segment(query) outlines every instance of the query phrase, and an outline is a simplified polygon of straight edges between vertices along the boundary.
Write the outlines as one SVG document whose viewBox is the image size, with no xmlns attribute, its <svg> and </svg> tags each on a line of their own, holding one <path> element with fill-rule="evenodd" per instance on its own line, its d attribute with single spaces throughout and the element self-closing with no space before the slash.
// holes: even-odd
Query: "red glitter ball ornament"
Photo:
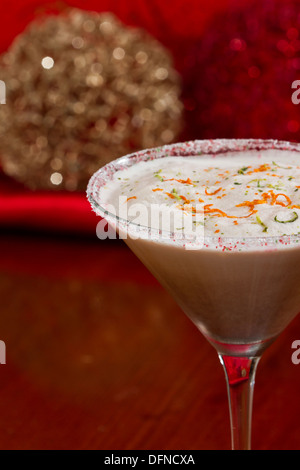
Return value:
<svg viewBox="0 0 300 470">
<path fill-rule="evenodd" d="M 216 16 L 203 36 L 185 56 L 184 87 L 184 100 L 186 112 L 186 120 L 190 138 L 267 138 L 300 141 L 300 105 L 294 104 L 291 97 L 298 91 L 292 88 L 293 81 L 300 80 L 300 17 L 299 2 L 295 0 L 262 0 L 258 2 L 248 2 L 242 6 L 234 5 L 218 16 Z M 300 98 L 300 89 L 297 95 Z"/>
</svg>

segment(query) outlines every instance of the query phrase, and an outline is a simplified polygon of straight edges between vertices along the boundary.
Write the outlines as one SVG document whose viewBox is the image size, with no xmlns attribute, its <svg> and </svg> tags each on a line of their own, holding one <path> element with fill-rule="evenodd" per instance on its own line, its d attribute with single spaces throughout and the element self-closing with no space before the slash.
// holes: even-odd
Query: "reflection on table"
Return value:
<svg viewBox="0 0 300 470">
<path fill-rule="evenodd" d="M 163 450 L 226 449 L 230 447 L 229 421 L 225 380 L 216 353 L 173 301 L 122 242 L 115 240 L 108 242 L 91 239 L 7 234 L 1 237 L 0 282 L 1 313 L 0 318 L 0 339 L 6 343 L 7 364 L 0 366 L 0 449 L 159 449 Z M 266 353 L 258 367 L 254 400 L 253 427 L 253 449 L 300 449 L 300 425 L 297 418 L 299 413 L 300 367 L 292 363 L 292 342 L 300 338 L 300 316 L 289 327 Z"/>
</svg>

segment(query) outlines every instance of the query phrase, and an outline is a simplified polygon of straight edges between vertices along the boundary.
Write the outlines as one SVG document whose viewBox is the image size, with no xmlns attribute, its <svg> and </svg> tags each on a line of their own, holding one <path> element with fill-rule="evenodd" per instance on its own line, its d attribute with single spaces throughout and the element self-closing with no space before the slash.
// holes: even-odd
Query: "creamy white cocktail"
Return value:
<svg viewBox="0 0 300 470">
<path fill-rule="evenodd" d="M 203 205 L 205 232 L 206 236 L 245 237 L 275 236 L 300 232 L 300 170 L 300 159 L 289 151 L 265 150 L 258 152 L 249 151 L 239 152 L 230 152 L 213 156 L 163 157 L 159 159 L 138 163 L 129 168 L 116 172 L 110 182 L 102 188 L 99 196 L 103 203 L 107 203 L 116 208 L 116 214 L 121 217 L 122 205 L 127 202 L 127 218 L 132 222 L 153 227 L 151 217 L 151 206 L 159 205 L 165 219 L 171 211 L 183 214 L 193 222 L 193 218 Z M 130 208 L 141 204 L 149 210 L 136 215 Z M 180 232 L 184 227 L 174 226 L 175 231 Z M 194 233 L 198 232 L 196 223 Z"/>
<path fill-rule="evenodd" d="M 88 197 L 94 210 L 114 227 L 132 250 L 171 294 L 184 311 L 216 349 L 226 373 L 231 415 L 232 448 L 249 449 L 252 397 L 255 368 L 262 352 L 283 330 L 298 313 L 300 306 L 300 145 L 291 143 L 254 140 L 215 140 L 191 142 L 142 151 L 117 160 L 106 166 L 93 176 L 88 186 Z"/>
<path fill-rule="evenodd" d="M 131 221 L 125 238 L 129 246 L 158 279 L 172 294 L 185 312 L 209 339 L 235 346 L 235 353 L 240 354 L 239 345 L 251 345 L 251 353 L 264 341 L 274 339 L 298 312 L 300 304 L 300 291 L 297 287 L 300 276 L 300 248 L 286 244 L 285 236 L 300 233 L 300 162 L 298 154 L 288 150 L 267 149 L 259 151 L 226 152 L 213 155 L 165 157 L 139 162 L 132 166 L 115 172 L 112 179 L 100 189 L 99 198 L 104 206 L 112 205 L 119 217 L 123 213 Z M 151 210 L 152 206 L 158 206 L 161 216 L 161 239 L 149 236 L 137 237 L 137 222 L 142 226 L 151 225 L 152 219 L 157 222 Z M 189 226 L 189 235 L 194 236 L 189 242 L 184 238 L 185 226 Z M 202 239 L 200 247 L 194 241 Z M 165 234 L 175 232 L 173 238 Z M 237 239 L 228 242 L 228 238 Z M 172 220 L 170 213 L 175 214 Z"/>
</svg>

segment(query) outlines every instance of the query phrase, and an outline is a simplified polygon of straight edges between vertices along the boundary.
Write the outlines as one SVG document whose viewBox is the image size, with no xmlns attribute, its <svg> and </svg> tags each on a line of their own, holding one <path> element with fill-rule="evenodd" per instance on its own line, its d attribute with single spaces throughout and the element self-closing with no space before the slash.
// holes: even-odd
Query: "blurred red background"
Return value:
<svg viewBox="0 0 300 470">
<path fill-rule="evenodd" d="M 59 12 L 69 6 L 93 11 L 114 13 L 125 25 L 143 28 L 166 47 L 172 55 L 175 69 L 179 72 L 182 83 L 181 99 L 184 106 L 184 124 L 182 132 L 175 140 L 179 141 L 201 138 L 267 138 L 298 141 L 300 137 L 299 109 L 291 100 L 291 85 L 298 77 L 300 66 L 300 50 L 298 0 L 266 0 L 259 2 L 248 0 L 242 4 L 234 0 L 217 0 L 213 2 L 174 0 L 170 9 L 169 2 L 136 0 L 125 2 L 121 0 L 98 0 L 55 2 L 38 0 L 16 1 L 2 1 L 0 7 L 1 28 L 0 35 L 0 52 L 4 52 L 29 23 L 40 15 Z M 59 192 L 55 194 L 42 191 L 32 192 L 0 173 L 0 226 L 6 227 L 50 230 L 94 234 L 96 219 L 88 206 L 84 194 Z"/>
<path fill-rule="evenodd" d="M 28 24 L 38 16 L 50 13 L 58 13 L 67 6 L 102 12 L 111 11 L 125 24 L 143 28 L 155 37 L 171 51 L 175 67 L 183 78 L 188 66 L 186 62 L 191 45 L 200 40 L 204 30 L 215 13 L 221 11 L 229 4 L 230 0 L 218 0 L 214 2 L 208 2 L 191 0 L 187 6 L 185 0 L 173 0 L 171 9 L 168 2 L 136 0 L 124 1 L 95 0 L 59 2 L 52 2 L 40 0 L 1 1 L 0 8 L 1 27 L 0 36 L 0 52 L 7 50 L 16 35 L 20 34 Z M 41 191 L 31 192 L 2 173 L 0 173 L 0 227 L 7 228 L 75 233 L 94 234 L 97 221 L 96 217 L 91 211 L 84 194 L 60 192 L 56 193 Z M 201 134 L 196 130 L 186 128 L 179 140 L 190 138 L 198 138 Z M 187 108 L 191 107 L 191 99 L 186 97 Z M 199 77 L 195 76 L 195 82 Z M 183 94 L 185 93 L 183 82 Z"/>
</svg>

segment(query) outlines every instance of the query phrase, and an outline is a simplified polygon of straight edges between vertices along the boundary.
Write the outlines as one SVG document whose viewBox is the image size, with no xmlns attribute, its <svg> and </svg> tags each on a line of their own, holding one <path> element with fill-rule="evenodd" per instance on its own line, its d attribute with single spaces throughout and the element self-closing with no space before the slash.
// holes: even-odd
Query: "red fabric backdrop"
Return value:
<svg viewBox="0 0 300 470">
<path fill-rule="evenodd" d="M 51 2 L 43 0 L 16 0 L 12 1 L 2 0 L 0 7 L 1 28 L 0 33 L 0 52 L 6 51 L 16 35 L 22 32 L 28 23 L 41 13 L 58 11 L 66 5 L 101 12 L 110 11 L 117 15 L 125 24 L 144 28 L 168 48 L 173 55 L 175 68 L 179 71 L 183 78 L 186 65 L 185 60 L 189 48 L 195 41 L 200 39 L 203 32 L 215 12 L 220 11 L 229 5 L 230 0 L 217 0 L 210 2 L 203 0 L 173 0 L 170 8 L 170 2 L 158 0 L 113 0 L 76 0 L 65 2 Z M 12 227 L 16 229 L 35 229 L 78 232 L 82 233 L 95 233 L 97 218 L 92 212 L 84 194 L 80 193 L 49 192 L 39 191 L 31 192 L 4 175 L 0 172 L 0 227 Z M 196 135 L 189 135 L 188 138 L 198 137 Z"/>
</svg>

